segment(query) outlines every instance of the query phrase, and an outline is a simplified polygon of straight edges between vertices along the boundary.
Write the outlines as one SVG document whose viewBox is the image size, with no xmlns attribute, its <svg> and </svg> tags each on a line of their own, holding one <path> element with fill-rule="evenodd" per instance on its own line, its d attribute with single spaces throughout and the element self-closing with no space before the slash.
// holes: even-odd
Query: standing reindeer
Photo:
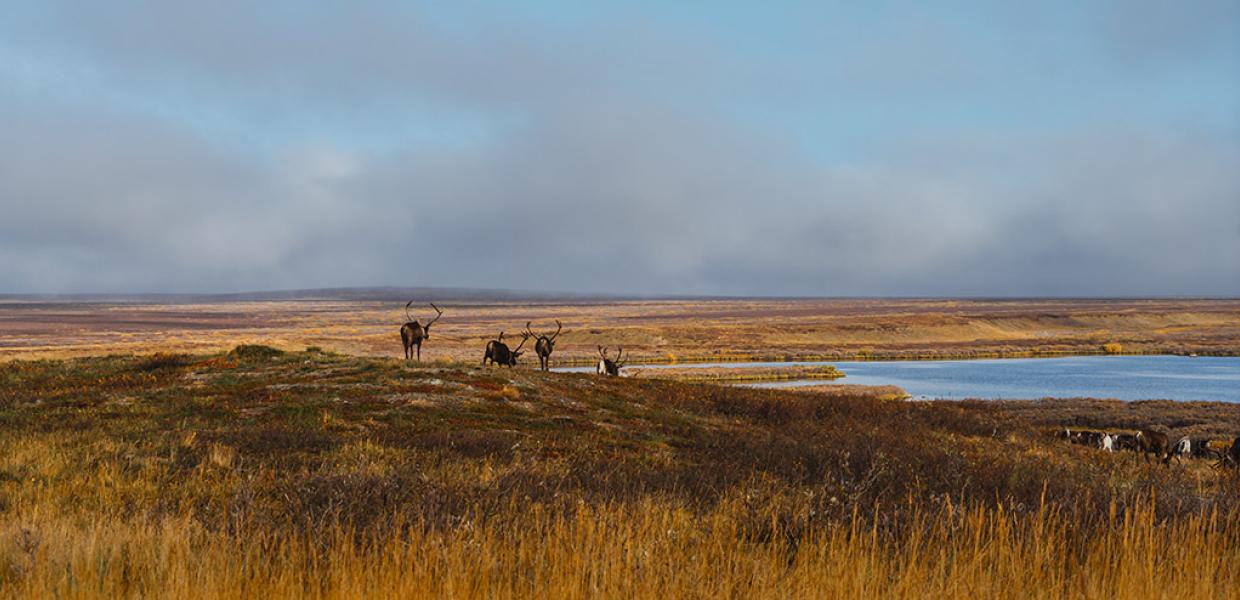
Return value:
<svg viewBox="0 0 1240 600">
<path fill-rule="evenodd" d="M 508 346 L 502 341 L 503 335 L 502 330 L 498 339 L 489 341 L 486 347 L 482 363 L 485 367 L 489 359 L 494 364 L 504 366 L 515 367 L 518 358 L 523 352 L 521 348 L 531 335 L 523 334 L 521 344 L 514 350 L 510 350 Z"/>
<path fill-rule="evenodd" d="M 545 335 L 537 335 L 531 329 L 531 322 L 527 321 L 526 330 L 526 334 L 536 338 L 535 350 L 540 362 L 540 369 L 544 371 L 549 371 L 549 358 L 554 349 L 555 341 L 562 329 L 562 325 L 557 318 L 557 331 L 549 337 Z"/>
<path fill-rule="evenodd" d="M 430 302 L 430 306 L 438 313 L 436 317 L 424 325 L 421 324 L 410 316 L 409 309 L 413 302 L 412 299 L 405 307 L 406 315 L 409 320 L 401 327 L 400 331 L 406 360 L 414 358 L 416 347 L 416 358 L 420 363 L 420 349 L 423 341 L 429 339 L 430 327 L 442 316 L 443 311 Z"/>
<path fill-rule="evenodd" d="M 623 349 L 619 347 L 615 360 L 607 358 L 607 349 L 598 345 L 599 354 L 601 358 L 596 369 L 597 374 L 607 376 L 620 376 L 620 369 L 624 367 L 622 359 Z"/>
<path fill-rule="evenodd" d="M 1168 436 L 1164 433 L 1146 429 L 1142 429 L 1136 435 L 1136 439 L 1138 451 L 1142 453 L 1146 462 L 1148 463 L 1150 454 L 1154 455 L 1156 460 L 1161 460 L 1164 465 L 1168 465 L 1172 457 L 1171 448 Z"/>
</svg>

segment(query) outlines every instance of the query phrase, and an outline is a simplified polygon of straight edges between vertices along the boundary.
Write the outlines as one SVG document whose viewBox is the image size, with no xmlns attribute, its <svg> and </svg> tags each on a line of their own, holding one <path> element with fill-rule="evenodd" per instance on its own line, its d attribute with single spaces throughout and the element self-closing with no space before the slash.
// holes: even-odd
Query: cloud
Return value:
<svg viewBox="0 0 1240 600">
<path fill-rule="evenodd" d="M 1221 46 L 1233 52 L 1240 50 L 1240 42 L 1235 38 L 1240 25 L 1240 5 L 1232 0 L 1195 0 L 1187 2 L 1166 2 L 1158 0 L 1109 0 L 1101 3 L 1104 9 L 1098 12 L 1098 25 L 1105 43 L 1118 59 L 1124 62 L 1135 63 L 1200 57 L 1202 51 Z"/>
<path fill-rule="evenodd" d="M 223 291 L 357 285 L 442 285 L 601 292 L 820 295 L 883 294 L 983 295 L 1240 294 L 1240 142 L 1234 132 L 1190 124 L 1089 122 L 1045 129 L 1023 127 L 904 131 L 873 123 L 868 145 L 842 149 L 827 160 L 769 121 L 734 110 L 769 95 L 774 106 L 848 103 L 807 85 L 791 105 L 755 85 L 786 81 L 786 67 L 767 78 L 762 61 L 705 35 L 676 37 L 680 26 L 636 16 L 562 26 L 483 17 L 464 31 L 443 27 L 427 12 L 331 4 L 318 12 L 222 4 L 183 6 L 159 2 L 24 17 L 18 52 L 0 55 L 0 128 L 0 291 Z M 902 45 L 892 61 L 876 55 L 861 99 L 892 88 L 917 96 L 917 79 L 889 89 L 883 80 L 908 67 L 911 45 Z M 948 71 L 962 89 L 988 69 L 962 64 Z M 946 41 L 936 57 L 964 57 L 968 46 Z"/>
</svg>

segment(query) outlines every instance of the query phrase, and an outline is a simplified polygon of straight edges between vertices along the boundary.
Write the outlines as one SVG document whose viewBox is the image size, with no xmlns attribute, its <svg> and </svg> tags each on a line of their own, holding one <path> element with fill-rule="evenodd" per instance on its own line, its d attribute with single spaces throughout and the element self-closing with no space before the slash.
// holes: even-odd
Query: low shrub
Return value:
<svg viewBox="0 0 1240 600">
<path fill-rule="evenodd" d="M 229 352 L 229 356 L 246 361 L 262 361 L 271 359 L 285 354 L 283 351 L 269 346 L 263 345 L 244 344 L 237 346 Z"/>
</svg>

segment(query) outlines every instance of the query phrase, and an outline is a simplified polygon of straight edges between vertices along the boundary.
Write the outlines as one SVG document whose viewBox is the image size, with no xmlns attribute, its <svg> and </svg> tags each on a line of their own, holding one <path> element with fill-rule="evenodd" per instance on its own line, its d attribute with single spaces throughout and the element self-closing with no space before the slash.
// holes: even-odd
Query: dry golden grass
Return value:
<svg viewBox="0 0 1240 600">
<path fill-rule="evenodd" d="M 0 365 L 0 597 L 317 598 L 490 597 L 494 598 L 869 597 L 1231 598 L 1240 593 L 1240 478 L 1213 472 L 1202 460 L 1166 467 L 1058 442 L 1006 405 L 891 402 L 847 395 L 765 390 L 430 363 L 419 366 L 318 352 L 274 353 L 259 347 L 212 356 L 163 355 L 38 362 L 15 361 Z"/>
<path fill-rule="evenodd" d="M 761 536 L 747 530 L 748 509 L 743 500 L 729 501 L 704 514 L 656 498 L 634 504 L 579 508 L 569 513 L 515 502 L 501 518 L 469 513 L 453 530 L 428 529 L 418 524 L 392 524 L 390 535 L 360 537 L 346 527 L 331 525 L 311 535 L 282 536 L 274 532 L 240 537 L 207 531 L 186 517 L 143 524 L 116 522 L 81 524 L 37 517 L 0 526 L 6 594 L 25 597 L 298 598 L 692 598 L 744 597 L 935 598 L 1228 598 L 1240 591 L 1240 528 L 1232 517 L 1206 513 L 1165 523 L 1148 508 L 1134 509 L 1089 538 L 1073 532 L 1076 522 L 1045 506 L 1028 513 L 978 507 L 915 515 L 905 530 L 891 534 L 857 515 L 790 537 L 771 513 L 772 527 Z"/>
<path fill-rule="evenodd" d="M 737 299 L 692 301 L 666 300 L 598 302 L 442 302 L 446 312 L 423 349 L 424 358 L 471 362 L 480 360 L 485 343 L 503 330 L 512 336 L 530 320 L 540 332 L 560 318 L 566 329 L 553 358 L 556 365 L 587 364 L 597 359 L 596 346 L 624 347 L 636 362 L 875 358 L 975 358 L 1117 353 L 1163 353 L 1240 354 L 1240 300 L 881 300 L 869 299 L 775 300 Z M 404 321 L 403 301 L 292 300 L 166 304 L 42 303 L 0 300 L 0 360 L 18 358 L 58 358 L 124 353 L 177 352 L 200 353 L 224 351 L 240 343 L 263 344 L 293 351 L 313 347 L 355 355 L 402 356 L 398 328 Z M 414 316 L 425 320 L 428 307 Z M 531 353 L 524 364 L 536 363 Z"/>
<path fill-rule="evenodd" d="M 799 386 L 787 389 L 792 391 L 816 394 L 827 397 L 860 397 L 878 400 L 904 400 L 910 397 L 904 389 L 893 385 L 866 385 L 844 384 L 813 384 L 815 385 Z"/>
</svg>

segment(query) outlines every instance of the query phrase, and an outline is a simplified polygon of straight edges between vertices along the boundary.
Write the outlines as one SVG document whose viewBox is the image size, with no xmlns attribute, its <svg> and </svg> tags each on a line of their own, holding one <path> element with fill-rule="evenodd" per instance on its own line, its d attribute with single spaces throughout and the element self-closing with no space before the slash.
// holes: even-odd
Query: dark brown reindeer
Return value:
<svg viewBox="0 0 1240 600">
<path fill-rule="evenodd" d="M 420 349 L 423 342 L 429 338 L 430 328 L 442 315 L 443 311 L 430 302 L 430 306 L 438 313 L 436 317 L 423 326 L 409 314 L 409 309 L 413 302 L 412 299 L 405 308 L 408 321 L 402 326 L 400 331 L 405 354 L 405 359 L 409 360 L 415 357 L 415 347 L 416 349 L 416 358 L 420 363 Z"/>
<path fill-rule="evenodd" d="M 526 330 L 527 335 L 532 336 L 536 338 L 535 351 L 539 358 L 541 371 L 549 371 L 549 358 L 554 349 L 555 342 L 562 329 L 562 325 L 557 318 L 557 329 L 555 333 L 550 336 L 535 334 L 531 329 L 531 322 L 527 321 Z"/>
<path fill-rule="evenodd" d="M 607 348 L 598 345 L 599 354 L 601 358 L 596 369 L 597 374 L 607 376 L 619 376 L 624 364 L 622 359 L 623 349 L 619 347 L 615 360 L 607 358 Z"/>
<path fill-rule="evenodd" d="M 1220 456 L 1217 462 L 1212 465 L 1215 468 L 1228 468 L 1235 469 L 1240 468 L 1240 436 L 1238 436 L 1229 447 L 1224 449 L 1220 452 Z"/>
<path fill-rule="evenodd" d="M 1165 433 L 1144 429 L 1138 432 L 1135 437 L 1137 445 L 1138 451 L 1142 453 L 1147 464 L 1152 453 L 1157 460 L 1161 460 L 1164 465 L 1169 465 L 1171 458 L 1171 449 L 1169 439 Z"/>
<path fill-rule="evenodd" d="M 504 334 L 501 330 L 500 336 L 495 340 L 491 340 L 487 344 L 482 362 L 485 367 L 489 359 L 495 365 L 515 367 L 518 358 L 523 352 L 521 348 L 531 335 L 523 334 L 521 343 L 515 350 L 511 350 L 502 340 Z"/>
</svg>

